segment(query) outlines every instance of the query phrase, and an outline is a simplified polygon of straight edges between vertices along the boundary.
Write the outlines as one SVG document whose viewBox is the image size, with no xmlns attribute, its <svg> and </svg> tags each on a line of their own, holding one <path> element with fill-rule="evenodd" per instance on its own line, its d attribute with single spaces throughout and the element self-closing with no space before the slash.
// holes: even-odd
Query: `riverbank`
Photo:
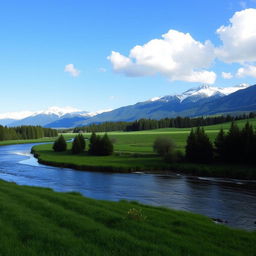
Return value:
<svg viewBox="0 0 256 256">
<path fill-rule="evenodd" d="M 40 143 L 43 143 L 52 142 L 57 139 L 55 138 L 57 137 L 51 137 L 53 138 L 47 137 L 45 138 L 36 139 L 20 140 L 10 140 L 0 141 L 0 146 L 10 145 L 21 144 Z"/>
<path fill-rule="evenodd" d="M 181 163 L 167 163 L 160 157 L 154 154 L 124 153 L 120 153 L 109 156 L 91 156 L 86 153 L 82 153 L 78 155 L 72 155 L 70 151 L 62 152 L 54 152 L 51 145 L 37 145 L 32 148 L 32 152 L 39 162 L 43 164 L 66 168 L 70 168 L 78 170 L 108 172 L 119 172 L 123 173 L 138 172 L 154 173 L 165 172 L 175 172 L 200 176 L 204 176 L 243 179 L 256 179 L 256 169 L 254 166 L 225 164 L 203 164 Z M 67 145 L 70 149 L 70 144 Z"/>
<path fill-rule="evenodd" d="M 242 255 L 253 256 L 256 250 L 256 233 L 233 229 L 213 222 L 210 218 L 186 212 L 171 210 L 160 207 L 154 207 L 126 201 L 114 202 L 103 201 L 86 198 L 75 192 L 65 193 L 54 192 L 50 189 L 16 185 L 16 184 L 0 181 L 0 196 L 1 200 L 0 209 L 1 226 L 0 233 L 0 254 L 5 256 L 18 255 L 70 255 L 74 256 L 91 255 L 119 255 L 205 255 L 209 256 L 228 255 L 237 256 Z"/>
</svg>

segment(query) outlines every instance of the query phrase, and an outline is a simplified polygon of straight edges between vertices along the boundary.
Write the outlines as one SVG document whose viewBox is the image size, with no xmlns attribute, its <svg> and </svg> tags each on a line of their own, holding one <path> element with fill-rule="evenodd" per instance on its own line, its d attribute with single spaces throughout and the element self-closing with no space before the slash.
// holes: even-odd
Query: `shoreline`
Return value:
<svg viewBox="0 0 256 256">
<path fill-rule="evenodd" d="M 110 166 L 102 166 L 84 165 L 80 165 L 72 163 L 66 163 L 56 162 L 50 161 L 43 159 L 39 152 L 32 147 L 31 153 L 38 161 L 38 163 L 50 166 L 58 167 L 63 168 L 70 168 L 75 170 L 84 171 L 100 172 L 119 173 L 129 173 L 142 172 L 146 174 L 164 174 L 172 172 L 173 173 L 188 175 L 200 177 L 219 178 L 227 178 L 243 180 L 249 180 L 251 181 L 256 180 L 256 168 L 251 166 L 237 166 L 226 164 L 214 164 L 210 165 L 202 164 L 182 163 L 178 163 L 168 164 L 164 167 L 162 166 L 158 168 L 154 167 L 148 168 L 144 168 L 140 166 L 132 167 Z M 247 171 L 240 171 L 244 168 Z"/>
</svg>

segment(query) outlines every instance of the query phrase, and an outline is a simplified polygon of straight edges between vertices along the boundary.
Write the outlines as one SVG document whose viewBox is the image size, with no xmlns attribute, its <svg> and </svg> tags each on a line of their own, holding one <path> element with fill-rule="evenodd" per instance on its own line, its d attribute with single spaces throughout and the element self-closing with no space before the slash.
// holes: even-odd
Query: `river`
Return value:
<svg viewBox="0 0 256 256">
<path fill-rule="evenodd" d="M 112 200 L 116 201 L 121 199 L 132 200 L 147 204 L 158 206 L 164 206 L 175 209 L 188 211 L 227 221 L 229 226 L 250 230 L 256 230 L 256 181 L 248 181 L 225 179 L 194 177 L 184 175 L 172 174 L 165 175 L 136 173 L 132 174 L 107 173 L 80 171 L 42 165 L 30 154 L 30 149 L 34 144 L 19 144 L 19 145 L 0 146 L 0 179 L 13 182 L 22 185 L 28 185 L 44 187 L 49 187 L 57 191 L 77 191 L 86 196 L 97 199 Z"/>
</svg>

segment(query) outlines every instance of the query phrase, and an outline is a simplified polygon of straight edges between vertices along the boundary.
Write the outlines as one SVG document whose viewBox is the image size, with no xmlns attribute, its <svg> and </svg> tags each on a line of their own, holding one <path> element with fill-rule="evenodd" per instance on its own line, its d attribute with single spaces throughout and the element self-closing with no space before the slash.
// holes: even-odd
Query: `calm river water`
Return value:
<svg viewBox="0 0 256 256">
<path fill-rule="evenodd" d="M 21 145 L 0 146 L 0 179 L 14 182 L 18 184 L 46 187 L 49 187 L 57 191 L 79 191 L 85 196 L 97 199 L 112 200 L 116 201 L 121 199 L 134 200 L 147 204 L 161 206 L 203 214 L 213 218 L 217 218 L 228 221 L 228 225 L 249 230 L 256 230 L 256 181 L 246 181 L 227 179 L 204 178 L 173 174 L 166 175 L 152 174 L 125 174 L 89 172 L 46 166 L 38 164 L 36 159 L 30 153 L 30 149 L 35 144 L 21 144 Z"/>
</svg>

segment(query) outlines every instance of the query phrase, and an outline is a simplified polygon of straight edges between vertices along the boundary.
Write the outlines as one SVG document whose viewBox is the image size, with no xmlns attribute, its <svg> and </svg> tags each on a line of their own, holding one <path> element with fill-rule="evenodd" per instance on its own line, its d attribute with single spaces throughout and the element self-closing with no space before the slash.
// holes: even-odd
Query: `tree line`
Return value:
<svg viewBox="0 0 256 256">
<path fill-rule="evenodd" d="M 106 133 L 103 136 L 97 135 L 93 132 L 90 137 L 89 142 L 88 154 L 91 155 L 101 156 L 105 156 L 113 154 L 113 144 Z M 81 133 L 73 139 L 72 144 L 71 150 L 72 154 L 78 154 L 82 153 L 87 150 L 86 149 L 86 142 L 84 137 Z M 67 151 L 67 144 L 63 135 L 60 135 L 56 140 L 53 145 L 53 150 L 56 152 L 60 152 Z"/>
<path fill-rule="evenodd" d="M 242 129 L 239 128 L 236 123 L 232 122 L 229 130 L 226 134 L 221 128 L 213 144 L 207 135 L 204 131 L 204 129 L 199 127 L 195 130 L 192 129 L 187 139 L 186 152 L 186 159 L 190 162 L 203 162 L 208 163 L 214 161 L 222 162 L 251 163 L 256 163 L 255 153 L 256 143 L 256 133 L 252 126 L 248 121 Z"/>
<path fill-rule="evenodd" d="M 49 128 L 44 128 L 40 126 L 27 126 L 11 127 L 1 126 L 0 124 L 0 141 L 9 140 L 16 140 L 37 139 L 45 137 L 54 137 L 58 136 L 58 134 L 57 130 Z"/>
<path fill-rule="evenodd" d="M 92 124 L 87 126 L 79 127 L 74 128 L 73 132 L 76 133 L 81 131 L 84 132 L 99 132 L 122 131 L 138 131 L 154 129 L 163 128 L 187 128 L 211 125 L 234 121 L 238 120 L 242 120 L 256 117 L 256 113 L 252 112 L 248 114 L 239 115 L 235 116 L 227 115 L 208 117 L 184 117 L 168 118 L 164 118 L 159 120 L 149 119 L 140 119 L 133 122 L 106 122 L 98 124 Z"/>
</svg>

